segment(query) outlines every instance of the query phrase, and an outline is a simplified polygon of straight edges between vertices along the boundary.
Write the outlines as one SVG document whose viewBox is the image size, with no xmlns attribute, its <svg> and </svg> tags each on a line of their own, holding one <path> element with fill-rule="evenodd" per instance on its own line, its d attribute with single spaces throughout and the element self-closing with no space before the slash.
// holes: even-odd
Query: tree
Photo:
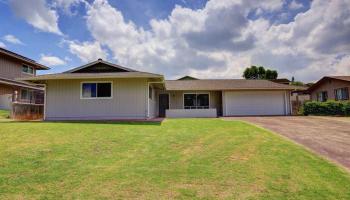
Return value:
<svg viewBox="0 0 350 200">
<path fill-rule="evenodd" d="M 273 79 L 277 79 L 278 75 L 277 71 L 275 70 L 266 69 L 262 66 L 258 67 L 254 66 L 250 66 L 252 67 L 249 67 L 244 70 L 243 77 L 246 79 L 267 79 L 271 80 Z"/>
<path fill-rule="evenodd" d="M 260 66 L 258 69 L 258 79 L 265 79 L 266 71 L 264 67 Z"/>
</svg>

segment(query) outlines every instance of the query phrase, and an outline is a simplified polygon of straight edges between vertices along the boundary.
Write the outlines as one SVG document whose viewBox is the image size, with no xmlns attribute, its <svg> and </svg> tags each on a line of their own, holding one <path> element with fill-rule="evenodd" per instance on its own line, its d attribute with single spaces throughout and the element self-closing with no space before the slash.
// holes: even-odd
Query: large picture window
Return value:
<svg viewBox="0 0 350 200">
<path fill-rule="evenodd" d="M 81 86 L 81 98 L 85 99 L 98 98 L 112 98 L 112 83 L 110 82 L 100 82 L 92 83 L 94 82 L 91 82 L 87 83 L 82 83 Z"/>
<path fill-rule="evenodd" d="M 184 109 L 208 109 L 209 107 L 209 94 L 205 93 L 206 94 L 184 94 Z"/>
</svg>

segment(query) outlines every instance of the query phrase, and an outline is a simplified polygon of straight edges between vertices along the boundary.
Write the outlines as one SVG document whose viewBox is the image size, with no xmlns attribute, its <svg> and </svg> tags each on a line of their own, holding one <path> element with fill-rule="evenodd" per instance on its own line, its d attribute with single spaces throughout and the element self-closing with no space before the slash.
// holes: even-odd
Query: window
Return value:
<svg viewBox="0 0 350 200">
<path fill-rule="evenodd" d="M 98 98 L 111 98 L 112 96 L 112 83 L 110 82 L 102 82 L 94 83 L 90 82 L 92 83 L 82 83 L 82 87 L 81 92 L 82 90 L 81 98 L 85 99 Z"/>
<path fill-rule="evenodd" d="M 348 100 L 349 98 L 349 93 L 348 88 L 339 88 L 334 90 L 335 92 L 335 100 Z"/>
<path fill-rule="evenodd" d="M 327 101 L 328 97 L 327 92 L 326 91 L 322 91 L 322 92 L 317 93 L 317 101 L 323 102 Z"/>
<path fill-rule="evenodd" d="M 28 101 L 33 99 L 33 91 L 26 89 L 21 89 L 21 93 L 20 94 L 21 100 L 28 100 Z"/>
<path fill-rule="evenodd" d="M 208 109 L 209 107 L 209 94 L 184 94 L 184 109 Z"/>
<path fill-rule="evenodd" d="M 23 65 L 22 68 L 22 72 L 32 74 L 34 74 L 34 70 L 33 67 L 27 66 L 28 65 Z"/>
<path fill-rule="evenodd" d="M 149 99 L 152 99 L 153 95 L 153 88 L 149 86 Z"/>
</svg>

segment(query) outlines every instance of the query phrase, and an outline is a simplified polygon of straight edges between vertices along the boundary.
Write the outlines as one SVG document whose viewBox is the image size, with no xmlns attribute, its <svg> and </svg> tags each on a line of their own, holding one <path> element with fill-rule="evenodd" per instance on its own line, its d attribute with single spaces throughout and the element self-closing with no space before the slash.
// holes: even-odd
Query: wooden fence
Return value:
<svg viewBox="0 0 350 200">
<path fill-rule="evenodd" d="M 31 104 L 17 103 L 13 103 L 12 106 L 11 118 L 18 120 L 39 120 L 43 119 L 44 105 L 42 104 Z"/>
</svg>

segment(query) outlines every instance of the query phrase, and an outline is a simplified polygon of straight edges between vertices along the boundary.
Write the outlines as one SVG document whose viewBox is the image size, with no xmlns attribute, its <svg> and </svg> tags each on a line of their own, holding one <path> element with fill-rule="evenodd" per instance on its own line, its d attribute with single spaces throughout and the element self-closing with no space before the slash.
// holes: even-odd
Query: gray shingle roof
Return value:
<svg viewBox="0 0 350 200">
<path fill-rule="evenodd" d="M 53 80 L 74 79 L 99 79 L 104 78 L 102 79 L 109 78 L 163 78 L 163 75 L 144 72 L 123 72 L 121 73 L 60 73 L 52 74 L 40 75 L 33 77 L 20 78 L 16 80 L 32 81 L 43 80 Z"/>
<path fill-rule="evenodd" d="M 234 79 L 204 79 L 200 80 L 169 80 L 165 81 L 165 86 L 167 90 L 293 90 L 296 88 L 292 86 L 284 84 L 275 83 L 271 81 L 265 80 L 256 80 Z"/>
</svg>

